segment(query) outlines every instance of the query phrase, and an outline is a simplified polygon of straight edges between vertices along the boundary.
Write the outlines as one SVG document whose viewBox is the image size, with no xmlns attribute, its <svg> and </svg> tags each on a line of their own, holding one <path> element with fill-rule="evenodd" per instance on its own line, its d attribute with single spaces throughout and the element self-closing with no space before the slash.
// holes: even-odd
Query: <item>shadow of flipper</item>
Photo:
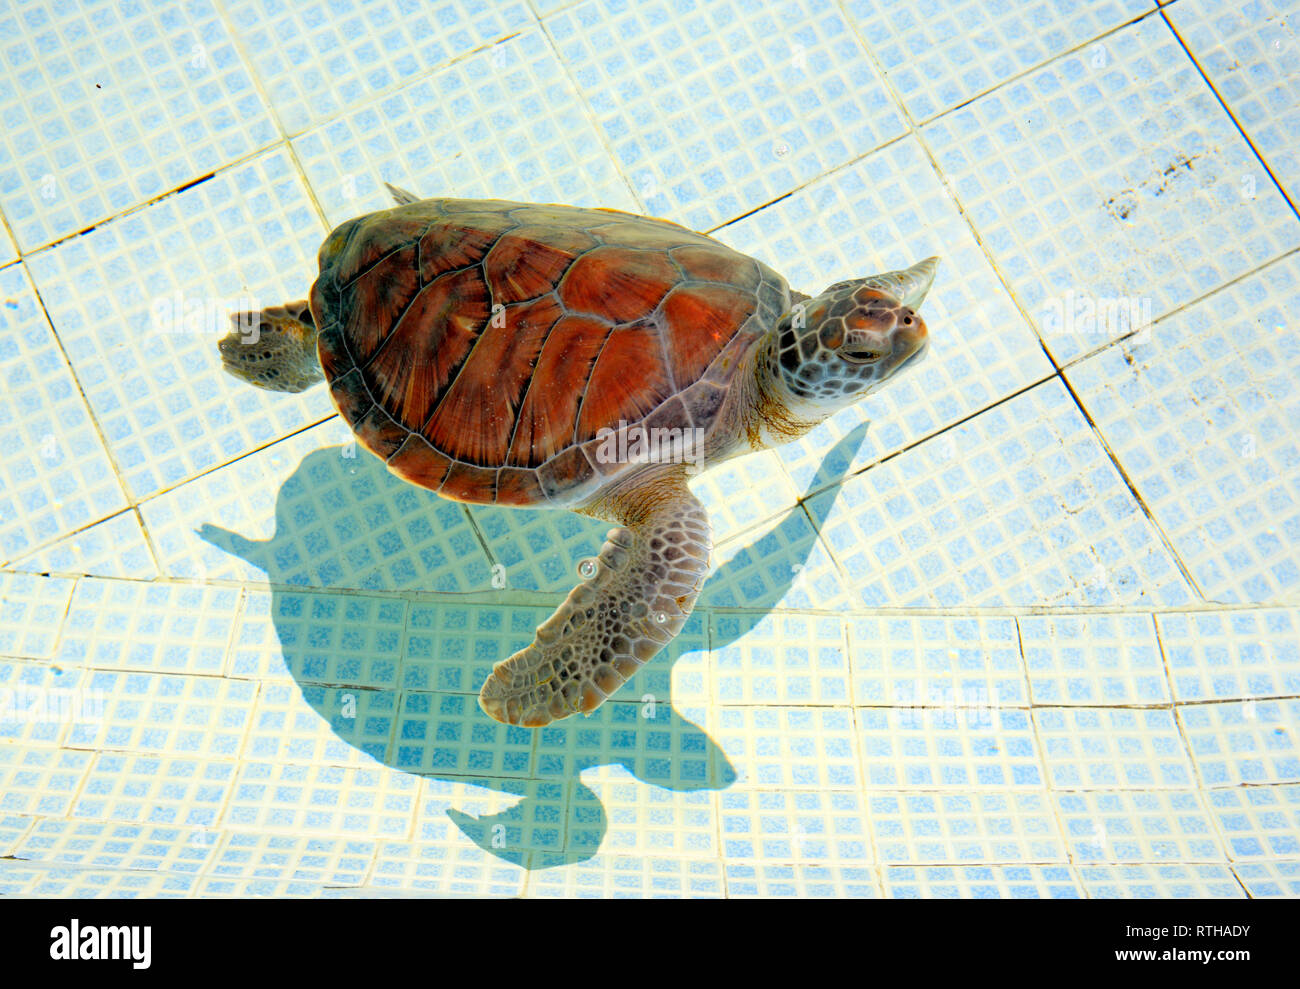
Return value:
<svg viewBox="0 0 1300 989">
<path fill-rule="evenodd" d="M 543 791 L 560 789 L 561 784 L 529 780 L 519 788 L 520 800 L 509 808 L 492 814 L 473 815 L 449 806 L 445 812 L 457 829 L 481 849 L 504 861 L 527 868 L 539 854 L 546 856 L 548 866 L 584 861 L 597 853 L 609 824 L 604 808 L 596 794 L 577 779 L 558 802 Z"/>
<path fill-rule="evenodd" d="M 474 561 L 471 579 L 457 566 L 477 551 L 477 542 L 461 509 L 391 475 L 377 459 L 341 457 L 338 447 L 310 452 L 282 485 L 277 497 L 275 534 L 260 542 L 209 523 L 196 531 L 207 542 L 254 565 L 273 586 L 261 595 L 256 612 L 246 612 L 243 621 L 273 625 L 284 673 L 262 648 L 238 655 L 236 676 L 294 678 L 303 699 L 330 726 L 334 744 L 344 753 L 356 749 L 397 770 L 475 788 L 494 806 L 477 815 L 446 806 L 447 818 L 473 843 L 493 856 L 530 869 L 586 860 L 599 850 L 610 822 L 598 795 L 581 780 L 582 771 L 603 766 L 618 766 L 640 781 L 680 793 L 729 787 L 738 777 L 725 752 L 692 720 L 675 707 L 670 683 L 676 659 L 721 646 L 750 631 L 769 609 L 787 598 L 800 567 L 817 546 L 815 531 L 800 503 L 783 515 L 777 526 L 710 577 L 695 613 L 665 654 L 653 662 L 589 718 L 572 718 L 540 730 L 535 739 L 490 721 L 479 710 L 473 692 L 509 646 L 512 628 L 504 612 L 518 619 L 545 610 L 523 604 L 463 604 L 452 594 L 432 602 L 407 595 L 406 589 L 491 592 L 486 561 Z M 846 436 L 824 458 L 812 488 L 820 488 L 836 479 L 835 465 L 848 466 L 865 433 L 865 424 Z M 412 656 L 405 614 L 418 608 L 441 623 L 420 630 L 429 642 L 422 669 Z M 728 639 L 710 643 L 710 607 L 728 608 Z M 726 588 L 725 600 L 710 602 L 710 587 Z M 457 587 L 456 580 L 483 579 L 482 586 Z M 456 790 L 460 804 L 477 800 Z M 496 810 L 501 801 L 516 800 L 508 809 Z M 281 744 L 289 747 L 302 741 L 288 737 Z"/>
<path fill-rule="evenodd" d="M 723 648 L 750 632 L 772 609 L 784 601 L 790 607 L 814 607 L 817 603 L 795 589 L 796 581 L 808 568 L 813 554 L 818 548 L 818 534 L 804 507 L 805 501 L 843 476 L 865 438 L 870 423 L 863 422 L 848 433 L 826 454 L 804 493 L 774 526 L 748 546 L 742 548 L 712 575 L 701 596 L 702 607 L 712 610 L 726 609 L 725 635 L 719 638 L 719 624 L 715 623 L 710 645 L 712 650 Z"/>
</svg>

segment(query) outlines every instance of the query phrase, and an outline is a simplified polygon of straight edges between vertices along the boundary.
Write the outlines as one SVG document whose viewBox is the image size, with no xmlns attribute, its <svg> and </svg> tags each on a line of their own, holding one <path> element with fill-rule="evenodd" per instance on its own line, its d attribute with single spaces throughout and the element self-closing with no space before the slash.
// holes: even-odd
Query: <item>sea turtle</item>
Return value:
<svg viewBox="0 0 1300 989">
<path fill-rule="evenodd" d="M 928 332 L 916 309 L 933 281 L 938 258 L 928 258 L 905 270 L 835 283 L 813 299 L 794 291 L 767 265 L 675 223 L 617 211 L 492 200 L 420 199 L 389 186 L 397 206 L 344 222 L 325 239 L 309 300 L 231 316 L 235 327 L 218 345 L 226 369 L 255 386 L 294 393 L 325 379 L 340 413 L 362 443 L 400 477 L 457 501 L 536 508 L 565 508 L 615 524 L 597 558 L 578 567 L 583 578 L 525 648 L 496 665 L 479 692 L 482 709 L 500 722 L 535 727 L 599 706 L 682 629 L 708 572 L 712 538 L 706 512 L 686 483 L 693 469 L 794 440 L 836 411 L 860 399 L 924 350 Z"/>
</svg>

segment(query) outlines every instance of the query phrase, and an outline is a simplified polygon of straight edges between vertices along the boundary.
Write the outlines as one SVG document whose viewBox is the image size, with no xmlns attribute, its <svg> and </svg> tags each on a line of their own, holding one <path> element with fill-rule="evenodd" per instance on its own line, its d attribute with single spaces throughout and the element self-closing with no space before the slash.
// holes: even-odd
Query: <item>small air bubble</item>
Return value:
<svg viewBox="0 0 1300 989">
<path fill-rule="evenodd" d="M 597 567 L 595 558 L 588 558 L 581 561 L 578 565 L 578 572 L 581 577 L 586 578 L 592 577 L 596 572 Z"/>
<path fill-rule="evenodd" d="M 660 624 L 665 624 L 667 621 L 667 616 L 664 612 L 659 612 L 655 614 L 655 621 Z"/>
</svg>

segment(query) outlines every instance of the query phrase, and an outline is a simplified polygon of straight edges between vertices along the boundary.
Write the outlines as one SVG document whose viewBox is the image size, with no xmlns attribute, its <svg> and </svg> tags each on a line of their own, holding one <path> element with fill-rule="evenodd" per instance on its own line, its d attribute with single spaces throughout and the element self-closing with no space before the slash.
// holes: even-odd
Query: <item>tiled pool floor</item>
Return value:
<svg viewBox="0 0 1300 989">
<path fill-rule="evenodd" d="M 911 0 L 470 2 L 196 0 L 182 4 L 0 4 L 0 375 L 0 893 L 61 896 L 480 895 L 1232 897 L 1300 895 L 1300 268 L 1300 9 L 1294 3 L 1130 0 L 922 3 Z M 941 254 L 940 275 L 925 305 L 933 352 L 913 371 L 795 444 L 731 463 L 694 483 L 714 522 L 716 571 L 680 639 L 596 715 L 533 731 L 497 725 L 477 709 L 476 690 L 493 663 L 529 642 L 608 527 L 569 514 L 461 507 L 401 482 L 352 442 L 321 388 L 295 396 L 257 391 L 222 373 L 215 344 L 228 310 L 304 297 L 323 235 L 341 220 L 387 205 L 384 180 L 420 193 L 602 205 L 674 218 L 765 260 L 803 291 Z"/>
</svg>

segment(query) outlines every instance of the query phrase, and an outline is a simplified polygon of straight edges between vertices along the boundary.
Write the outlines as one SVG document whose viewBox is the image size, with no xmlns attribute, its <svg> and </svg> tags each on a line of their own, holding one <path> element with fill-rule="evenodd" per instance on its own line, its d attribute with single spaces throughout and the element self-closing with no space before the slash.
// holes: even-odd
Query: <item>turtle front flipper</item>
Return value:
<svg viewBox="0 0 1300 989">
<path fill-rule="evenodd" d="M 590 714 L 681 631 L 708 572 L 712 536 L 706 512 L 679 477 L 668 483 L 645 485 L 589 513 L 624 525 L 610 531 L 598 557 L 580 569 L 586 578 L 537 631 L 534 643 L 497 665 L 480 690 L 480 705 L 494 720 L 536 728 L 576 713 Z"/>
<path fill-rule="evenodd" d="M 304 300 L 254 311 L 230 313 L 231 331 L 217 343 L 225 370 L 249 383 L 269 390 L 296 393 L 325 380 L 317 353 L 317 330 L 308 303 Z"/>
</svg>

